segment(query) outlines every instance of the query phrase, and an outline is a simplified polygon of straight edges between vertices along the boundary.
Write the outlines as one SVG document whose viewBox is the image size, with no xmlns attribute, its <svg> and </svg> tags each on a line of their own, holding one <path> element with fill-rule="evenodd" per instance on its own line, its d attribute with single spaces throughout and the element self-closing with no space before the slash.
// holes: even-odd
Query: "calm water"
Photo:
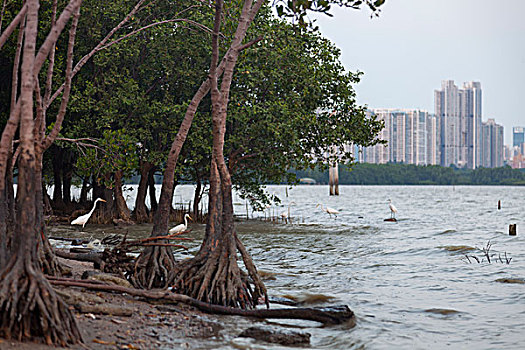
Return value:
<svg viewBox="0 0 525 350">
<path fill-rule="evenodd" d="M 327 304 L 346 304 L 356 313 L 358 321 L 356 328 L 322 327 L 315 323 L 295 321 L 256 321 L 235 317 L 220 317 L 226 328 L 219 338 L 189 344 L 194 348 L 251 349 L 274 349 L 278 347 L 251 340 L 230 336 L 256 322 L 262 324 L 278 324 L 312 333 L 311 349 L 525 349 L 525 284 L 512 284 L 495 282 L 501 278 L 525 279 L 525 187 L 467 187 L 341 186 L 339 197 L 329 197 L 327 186 L 300 186 L 289 190 L 286 198 L 284 186 L 269 186 L 268 190 L 282 197 L 283 205 L 266 211 L 278 214 L 288 210 L 288 202 L 296 202 L 289 207 L 294 224 L 272 223 L 257 220 L 239 222 L 237 226 L 241 238 L 251 253 L 259 270 L 275 274 L 274 279 L 265 280 L 270 296 L 288 295 L 308 299 L 308 295 L 321 295 L 332 298 Z M 467 263 L 464 251 L 452 251 L 453 245 L 476 248 L 466 253 L 482 258 L 482 249 L 490 240 L 495 257 L 506 252 L 512 260 L 510 264 L 497 262 Z M 193 186 L 181 186 L 176 189 L 175 202 L 191 200 Z M 205 226 L 190 224 L 195 241 L 189 251 L 196 251 Z M 398 223 L 382 221 L 390 216 L 387 201 L 389 197 L 398 209 Z M 336 209 L 340 214 L 335 220 L 316 207 L 317 202 Z M 236 198 L 237 215 L 246 215 L 245 202 Z M 518 233 L 516 237 L 507 236 L 509 223 L 517 223 Z M 94 235 L 113 233 L 111 229 L 91 226 Z M 148 226 L 138 226 L 133 229 L 148 234 Z M 497 210 L 497 201 L 502 201 L 502 210 Z M 261 212 L 252 215 L 261 217 L 267 214 Z M 130 190 L 130 204 L 135 192 Z"/>
</svg>

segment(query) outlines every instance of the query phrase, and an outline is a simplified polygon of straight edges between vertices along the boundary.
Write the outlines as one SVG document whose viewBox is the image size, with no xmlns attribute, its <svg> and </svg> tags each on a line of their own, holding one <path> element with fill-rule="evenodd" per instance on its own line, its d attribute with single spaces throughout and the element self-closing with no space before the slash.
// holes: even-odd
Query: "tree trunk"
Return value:
<svg viewBox="0 0 525 350">
<path fill-rule="evenodd" d="M 116 207 L 113 195 L 113 190 L 107 187 L 103 184 L 98 184 L 97 181 L 94 181 L 93 186 L 93 195 L 92 200 L 95 201 L 98 197 L 103 199 L 107 202 L 103 205 L 99 205 L 94 212 L 90 219 L 90 223 L 103 224 L 108 224 L 113 223 L 113 218 L 115 218 L 115 207 Z M 104 175 L 107 181 L 109 181 L 111 174 L 108 173 Z"/>
<path fill-rule="evenodd" d="M 21 150 L 18 162 L 19 173 L 16 203 L 17 213 L 13 246 L 13 254 L 6 266 L 0 272 L 0 336 L 8 339 L 13 338 L 21 340 L 31 339 L 36 336 L 42 337 L 46 343 L 63 345 L 80 342 L 81 338 L 75 319 L 66 305 L 56 294 L 39 267 L 37 245 L 39 240 L 42 218 L 41 176 L 38 153 L 35 149 L 35 123 L 33 117 L 34 70 L 39 71 L 36 67 L 35 51 L 38 26 L 38 14 L 39 4 L 38 0 L 26 0 L 27 10 L 23 56 L 21 69 L 20 118 L 20 144 Z M 5 168 L 0 181 L 4 180 Z M 77 3 L 76 10 L 81 4 Z M 75 10 L 69 7 L 68 11 Z"/>
<path fill-rule="evenodd" d="M 84 178 L 82 183 L 82 187 L 80 193 L 79 203 L 83 205 L 86 203 L 87 203 L 87 197 L 89 190 L 89 183 L 88 178 Z"/>
<path fill-rule="evenodd" d="M 223 152 L 229 91 L 233 75 L 233 70 L 239 54 L 239 49 L 233 49 L 227 59 L 219 91 L 217 66 L 219 51 L 219 38 L 223 1 L 215 1 L 215 18 L 212 45 L 212 59 L 210 69 L 212 108 L 213 142 L 209 197 L 209 207 L 206 231 L 203 244 L 195 258 L 181 262 L 177 267 L 176 276 L 172 284 L 179 293 L 185 294 L 202 301 L 231 307 L 252 308 L 258 304 L 259 297 L 264 296 L 268 306 L 266 290 L 248 253 L 235 234 L 231 176 L 225 161 Z M 259 1 L 252 8 L 251 1 L 247 0 L 244 4 L 232 47 L 240 45 L 246 33 L 248 27 L 258 10 Z M 241 271 L 237 263 L 237 249 L 241 252 L 243 260 L 253 283 L 253 289 L 247 274 Z"/>
<path fill-rule="evenodd" d="M 73 172 L 74 156 L 73 152 L 69 150 L 65 150 L 63 154 L 64 154 L 64 159 L 62 172 L 63 200 L 65 204 L 69 204 L 72 200 L 71 195 L 71 187 Z"/>
<path fill-rule="evenodd" d="M 148 186 L 150 202 L 150 209 L 153 214 L 157 211 L 158 207 L 158 205 L 156 195 L 155 181 L 154 176 L 156 171 L 156 167 L 154 167 L 149 170 L 148 175 Z"/>
<path fill-rule="evenodd" d="M 135 222 L 138 223 L 149 222 L 149 215 L 148 210 L 145 203 L 146 196 L 148 188 L 148 175 L 150 170 L 154 165 L 148 162 L 141 161 L 140 168 L 140 179 L 137 191 L 137 194 L 135 202 L 135 207 L 132 215 Z"/>
<path fill-rule="evenodd" d="M 197 109 L 201 101 L 212 87 L 213 82 L 217 83 L 218 78 L 224 70 L 223 84 L 228 93 L 233 74 L 233 70 L 240 51 L 246 46 L 241 44 L 250 25 L 264 1 L 257 1 L 252 7 L 252 0 L 246 0 L 244 4 L 235 35 L 230 47 L 219 65 L 218 54 L 218 39 L 220 27 L 220 14 L 216 14 L 216 27 L 213 34 L 215 47 L 212 53 L 212 62 L 210 66 L 210 73 L 208 79 L 202 83 L 190 102 L 183 120 L 169 152 L 164 173 L 159 207 L 154 216 L 154 225 L 150 236 L 158 236 L 167 232 L 175 178 L 175 170 L 179 155 L 190 128 Z M 171 250 L 160 252 L 158 251 L 167 247 L 156 247 L 152 249 L 147 249 L 138 257 L 133 280 L 136 285 L 151 287 L 166 287 L 174 277 L 169 272 L 173 266 L 174 262 Z M 162 267 L 162 261 L 169 263 Z M 225 107 L 227 106 L 227 94 Z"/>
<path fill-rule="evenodd" d="M 122 191 L 122 171 L 117 171 L 114 175 L 114 188 L 115 208 L 115 212 L 119 219 L 126 221 L 130 221 L 131 215 Z"/>
<path fill-rule="evenodd" d="M 202 198 L 202 184 L 200 178 L 196 178 L 196 186 L 194 195 L 193 208 L 193 217 L 195 221 L 199 220 L 199 208 L 200 202 Z"/>
<path fill-rule="evenodd" d="M 62 148 L 55 146 L 51 148 L 52 155 L 53 177 L 54 182 L 53 199 L 55 206 L 62 208 L 63 203 L 62 188 L 62 179 L 63 157 L 63 153 Z"/>
</svg>

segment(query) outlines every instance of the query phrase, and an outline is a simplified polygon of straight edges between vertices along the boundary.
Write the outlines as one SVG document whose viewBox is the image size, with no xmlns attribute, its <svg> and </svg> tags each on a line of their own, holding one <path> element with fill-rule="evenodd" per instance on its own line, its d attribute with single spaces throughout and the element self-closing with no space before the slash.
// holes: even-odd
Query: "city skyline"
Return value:
<svg viewBox="0 0 525 350">
<path fill-rule="evenodd" d="M 478 81 L 483 85 L 482 120 L 495 119 L 505 127 L 505 145 L 512 145 L 512 127 L 525 126 L 525 120 L 520 103 L 525 90 L 522 83 L 525 79 L 525 47 L 520 45 L 525 28 L 525 22 L 520 18 L 525 9 L 525 1 L 509 0 L 495 3 L 484 0 L 427 0 L 423 2 L 415 0 L 387 0 L 378 18 L 370 18 L 370 11 L 333 8 L 334 17 L 314 16 L 322 34 L 331 40 L 341 49 L 343 65 L 349 70 L 365 72 L 360 83 L 355 86 L 358 103 L 374 108 L 396 108 L 419 109 L 434 113 L 434 90 L 440 89 L 442 80 L 453 80 L 457 82 Z"/>
</svg>

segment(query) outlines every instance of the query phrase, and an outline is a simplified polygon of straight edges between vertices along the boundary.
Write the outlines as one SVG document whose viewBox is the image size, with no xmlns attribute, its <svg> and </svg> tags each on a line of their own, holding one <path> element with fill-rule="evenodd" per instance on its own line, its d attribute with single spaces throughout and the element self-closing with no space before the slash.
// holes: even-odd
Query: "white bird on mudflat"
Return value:
<svg viewBox="0 0 525 350">
<path fill-rule="evenodd" d="M 187 213 L 184 217 L 184 224 L 182 224 L 182 223 L 172 228 L 168 231 L 170 235 L 171 234 L 174 234 L 182 232 L 187 230 L 187 221 L 188 217 L 191 221 L 192 220 L 190 215 L 188 214 Z"/>
<path fill-rule="evenodd" d="M 97 202 L 101 201 L 102 202 L 107 202 L 103 199 L 99 198 L 97 198 L 94 203 L 93 207 L 90 212 L 84 215 L 80 216 L 71 222 L 71 225 L 82 225 L 82 227 L 83 229 L 85 225 L 93 213 L 96 207 Z"/>
<path fill-rule="evenodd" d="M 329 216 L 334 215 L 337 219 L 337 215 L 340 213 L 337 210 L 329 207 L 323 208 L 323 205 L 320 203 L 319 202 L 316 206 L 316 208 L 320 206 L 322 210 L 329 214 Z"/>
<path fill-rule="evenodd" d="M 397 209 L 392 203 L 391 199 L 388 199 L 389 206 L 391 213 L 391 218 L 394 218 L 395 220 L 395 212 L 396 214 L 398 210 Z"/>
</svg>

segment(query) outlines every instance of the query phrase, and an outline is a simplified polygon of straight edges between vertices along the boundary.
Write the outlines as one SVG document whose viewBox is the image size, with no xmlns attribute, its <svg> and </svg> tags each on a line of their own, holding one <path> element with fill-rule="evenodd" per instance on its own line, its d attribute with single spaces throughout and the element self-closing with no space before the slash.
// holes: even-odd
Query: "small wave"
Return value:
<svg viewBox="0 0 525 350">
<path fill-rule="evenodd" d="M 437 247 L 446 250 L 450 252 L 456 252 L 463 253 L 469 251 L 476 250 L 476 248 L 468 246 L 463 245 L 453 246 L 455 245 L 451 245 L 449 246 L 441 246 Z"/>
<path fill-rule="evenodd" d="M 307 305 L 323 303 L 328 302 L 334 299 L 335 299 L 335 297 L 322 294 L 316 294 L 304 293 L 297 296 L 291 295 L 284 295 L 281 297 L 295 301 L 299 305 Z"/>
<path fill-rule="evenodd" d="M 518 284 L 525 284 L 525 279 L 517 278 L 501 278 L 494 281 L 501 283 Z"/>
<path fill-rule="evenodd" d="M 436 233 L 436 235 L 443 235 L 452 233 L 456 233 L 458 231 L 454 229 L 447 229 L 447 230 L 440 232 Z"/>
<path fill-rule="evenodd" d="M 430 313 L 443 315 L 445 316 L 457 314 L 462 313 L 459 311 L 451 309 L 436 308 L 432 308 L 430 309 L 426 309 L 425 312 Z"/>
</svg>

